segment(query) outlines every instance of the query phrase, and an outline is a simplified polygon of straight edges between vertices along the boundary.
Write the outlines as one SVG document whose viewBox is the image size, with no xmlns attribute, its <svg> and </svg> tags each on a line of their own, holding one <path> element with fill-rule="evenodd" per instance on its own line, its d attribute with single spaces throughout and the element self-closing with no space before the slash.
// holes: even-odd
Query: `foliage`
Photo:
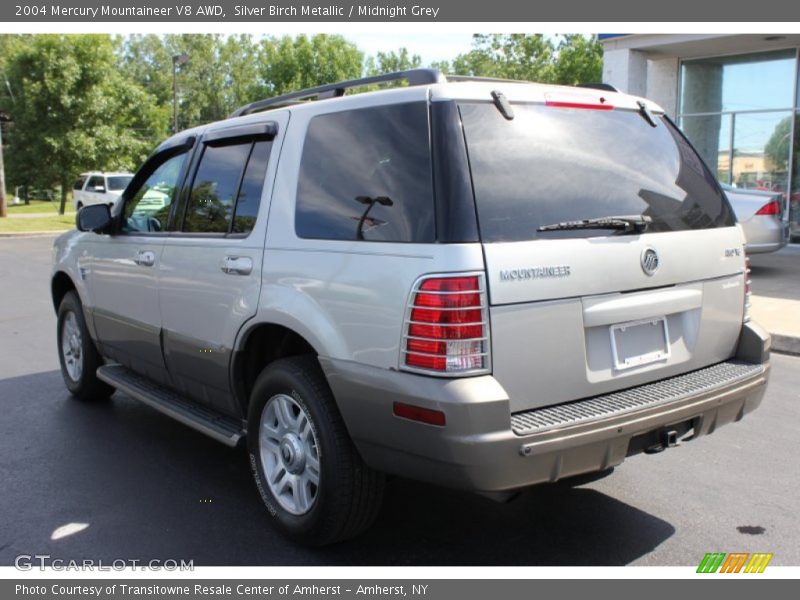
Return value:
<svg viewBox="0 0 800 600">
<path fill-rule="evenodd" d="M 14 54 L 7 59 L 6 72 L 14 97 L 11 106 L 14 123 L 8 134 L 7 165 L 15 180 L 44 187 L 60 184 L 62 189 L 60 213 L 64 212 L 67 193 L 76 174 L 88 167 L 108 170 L 129 169 L 137 165 L 149 151 L 150 141 L 140 136 L 140 129 L 148 127 L 157 109 L 140 87 L 127 85 L 116 68 L 113 41 L 106 35 L 38 35 L 27 37 Z"/>
<path fill-rule="evenodd" d="M 415 54 L 411 55 L 407 49 L 403 47 L 396 51 L 385 52 L 378 52 L 376 56 L 368 58 L 365 65 L 365 71 L 367 76 L 374 76 L 386 73 L 401 71 L 417 68 L 421 66 L 422 60 L 420 56 Z"/>
<path fill-rule="evenodd" d="M 280 95 L 291 91 L 343 80 L 356 78 L 361 75 L 363 55 L 354 44 L 337 35 L 318 34 L 311 37 L 300 35 L 296 37 L 266 38 L 261 42 L 260 77 L 263 83 L 263 96 Z"/>
<path fill-rule="evenodd" d="M 469 52 L 459 55 L 450 63 L 439 63 L 435 66 L 446 72 L 462 75 L 480 76 L 572 85 L 582 82 L 600 82 L 602 74 L 602 49 L 596 37 L 588 37 L 578 34 L 565 35 L 557 43 L 541 34 L 476 34 L 473 38 L 473 47 Z"/>
<path fill-rule="evenodd" d="M 778 123 L 766 144 L 764 149 L 765 155 L 774 169 L 778 171 L 786 171 L 788 168 L 788 164 L 790 153 L 789 147 L 792 136 L 792 116 L 787 116 Z M 800 151 L 800 136 L 795 136 L 795 157 Z M 796 116 L 796 126 L 800 128 L 800 117 Z"/>
<path fill-rule="evenodd" d="M 580 34 L 568 34 L 561 39 L 557 47 L 557 54 L 555 66 L 555 83 L 567 85 L 575 85 L 581 83 L 602 82 L 602 47 L 595 36 L 588 37 Z"/>
</svg>

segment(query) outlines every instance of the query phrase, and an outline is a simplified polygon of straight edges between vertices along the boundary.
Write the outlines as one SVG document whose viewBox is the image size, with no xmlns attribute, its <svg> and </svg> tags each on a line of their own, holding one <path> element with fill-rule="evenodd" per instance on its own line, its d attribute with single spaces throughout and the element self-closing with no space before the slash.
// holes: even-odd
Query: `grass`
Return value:
<svg viewBox="0 0 800 600">
<path fill-rule="evenodd" d="M 16 205 L 7 202 L 7 209 L 8 215 L 31 214 L 53 214 L 58 212 L 60 201 L 55 201 L 51 202 L 38 200 L 32 200 L 29 205 L 22 204 Z M 68 212 L 73 211 L 72 201 L 68 201 L 64 209 Z"/>
<path fill-rule="evenodd" d="M 48 231 L 64 231 L 75 227 L 75 218 L 74 214 L 69 214 L 61 216 L 57 214 L 49 215 L 50 214 L 39 217 L 23 218 L 0 218 L 0 233 L 18 233 Z"/>
</svg>

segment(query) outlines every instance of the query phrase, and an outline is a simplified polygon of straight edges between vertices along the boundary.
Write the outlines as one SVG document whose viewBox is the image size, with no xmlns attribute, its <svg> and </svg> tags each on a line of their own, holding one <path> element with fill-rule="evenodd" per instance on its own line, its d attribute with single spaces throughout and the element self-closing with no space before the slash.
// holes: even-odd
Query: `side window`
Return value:
<svg viewBox="0 0 800 600">
<path fill-rule="evenodd" d="M 265 176 L 272 145 L 272 141 L 258 141 L 253 146 L 241 184 L 237 199 L 233 224 L 231 232 L 239 234 L 247 234 L 253 229 L 256 219 L 261 199 Z"/>
<path fill-rule="evenodd" d="M 224 145 L 207 145 L 194 178 L 183 228 L 184 232 L 248 234 L 254 226 L 260 202 L 272 141 L 243 142 Z"/>
<path fill-rule="evenodd" d="M 167 225 L 171 205 L 175 198 L 187 153 L 183 152 L 168 158 L 153 170 L 144 183 L 134 192 L 130 195 L 124 209 L 122 231 L 127 232 L 155 232 L 164 230 Z"/>
<path fill-rule="evenodd" d="M 105 190 L 105 182 L 103 176 L 92 176 L 89 181 L 87 188 L 87 191 L 100 193 Z"/>
<path fill-rule="evenodd" d="M 295 226 L 297 235 L 304 238 L 398 242 L 433 242 L 435 238 L 434 211 L 427 103 L 416 102 L 333 113 L 314 117 L 309 124 L 302 155 L 297 192 Z"/>
<path fill-rule="evenodd" d="M 235 144 L 218 146 L 206 145 L 194 179 L 184 222 L 183 231 L 205 233 L 227 233 L 231 226 L 238 187 L 252 146 L 252 141 L 245 144 Z"/>
<path fill-rule="evenodd" d="M 73 186 L 74 191 L 75 190 L 82 190 L 86 179 L 85 177 L 79 177 L 75 182 Z"/>
</svg>

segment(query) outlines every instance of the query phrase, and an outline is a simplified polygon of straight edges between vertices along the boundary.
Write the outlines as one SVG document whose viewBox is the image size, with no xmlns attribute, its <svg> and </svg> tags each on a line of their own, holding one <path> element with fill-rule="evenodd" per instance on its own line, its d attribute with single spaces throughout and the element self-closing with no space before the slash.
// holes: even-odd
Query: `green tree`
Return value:
<svg viewBox="0 0 800 600">
<path fill-rule="evenodd" d="M 177 67 L 177 78 L 179 107 L 178 114 L 178 130 L 203 124 L 225 118 L 231 109 L 226 102 L 225 91 L 227 80 L 226 70 L 220 59 L 221 36 L 209 34 L 166 35 L 165 42 L 170 58 L 169 76 L 171 82 L 172 70 L 172 56 L 185 53 L 189 57 L 188 62 Z"/>
<path fill-rule="evenodd" d="M 540 34 L 475 34 L 473 38 L 472 48 L 469 52 L 459 55 L 450 63 L 442 62 L 431 65 L 447 73 L 521 80 L 572 85 L 583 82 L 600 82 L 602 74 L 602 49 L 595 36 L 586 36 L 578 34 L 564 35 L 557 43 L 552 39 Z"/>
<path fill-rule="evenodd" d="M 602 81 L 602 60 L 603 56 L 602 47 L 596 36 L 586 36 L 579 34 L 567 34 L 559 42 L 557 47 L 555 67 L 555 82 L 564 85 L 575 85 L 581 83 L 596 83 Z"/>
<path fill-rule="evenodd" d="M 473 48 L 470 52 L 458 56 L 453 62 L 452 71 L 457 74 L 537 81 L 552 81 L 554 77 L 555 47 L 550 39 L 541 34 L 530 35 L 524 34 L 475 34 L 473 38 Z"/>
<path fill-rule="evenodd" d="M 172 92 L 171 73 L 171 57 L 168 50 L 159 36 L 149 34 L 115 38 L 116 64 L 122 78 L 126 83 L 124 89 L 120 91 L 121 95 L 136 97 L 143 94 L 142 104 L 143 110 L 133 114 L 140 117 L 138 121 L 132 124 L 142 139 L 147 141 L 151 147 L 161 141 L 170 132 L 171 116 L 171 96 Z"/>
<path fill-rule="evenodd" d="M 263 83 L 263 96 L 279 95 L 291 91 L 344 80 L 360 77 L 362 70 L 363 55 L 353 43 L 338 35 L 319 34 L 309 37 L 302 34 L 296 37 L 266 38 L 261 42 L 261 59 L 260 78 Z"/>
<path fill-rule="evenodd" d="M 178 128 L 183 129 L 224 118 L 237 107 L 262 97 L 263 85 L 260 80 L 259 67 L 261 49 L 250 35 L 227 36 L 184 34 L 161 37 L 154 35 L 135 35 L 124 39 L 121 45 L 120 58 L 124 74 L 135 81 L 153 96 L 155 102 L 165 108 L 165 116 L 171 123 L 172 113 L 173 57 L 185 53 L 189 61 L 177 67 Z"/>
<path fill-rule="evenodd" d="M 79 172 L 90 169 L 131 169 L 138 165 L 150 149 L 149 135 L 143 135 L 158 110 L 140 87 L 125 80 L 117 69 L 113 41 L 106 35 L 37 35 L 27 37 L 19 50 L 8 60 L 7 73 L 15 98 L 13 109 L 14 126 L 9 135 L 10 154 L 8 164 L 15 181 L 47 187 L 61 185 L 60 213 L 63 214 L 70 184 Z"/>
<path fill-rule="evenodd" d="M 135 34 L 118 39 L 118 60 L 121 72 L 125 78 L 136 83 L 152 97 L 156 104 L 167 106 L 171 104 L 172 94 L 172 67 L 170 50 L 162 37 L 154 34 L 145 35 Z"/>
<path fill-rule="evenodd" d="M 765 155 L 775 171 L 787 171 L 789 166 L 789 160 L 790 144 L 792 141 L 792 117 L 788 116 L 778 123 L 766 144 L 764 149 Z M 800 149 L 798 146 L 798 141 L 800 137 L 796 136 L 795 145 L 795 155 Z M 800 118 L 797 118 L 797 126 L 800 127 Z"/>
<path fill-rule="evenodd" d="M 227 115 L 235 109 L 240 106 L 264 97 L 264 86 L 260 79 L 259 66 L 261 59 L 261 48 L 252 36 L 246 35 L 228 36 L 220 48 L 220 60 L 226 72 L 226 83 L 224 93 L 224 102 Z"/>
<path fill-rule="evenodd" d="M 417 68 L 421 66 L 422 60 L 420 56 L 415 54 L 411 55 L 407 48 L 403 47 L 395 51 L 385 52 L 378 52 L 376 56 L 371 56 L 366 60 L 365 71 L 367 76 L 372 76 Z"/>
</svg>

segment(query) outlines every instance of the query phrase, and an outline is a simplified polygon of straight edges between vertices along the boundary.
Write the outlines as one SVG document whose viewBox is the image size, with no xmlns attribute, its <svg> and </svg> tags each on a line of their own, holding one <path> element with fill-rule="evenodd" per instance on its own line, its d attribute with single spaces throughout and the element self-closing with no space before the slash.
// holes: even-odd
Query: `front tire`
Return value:
<svg viewBox="0 0 800 600">
<path fill-rule="evenodd" d="M 103 362 L 90 336 L 84 319 L 82 305 L 76 292 L 70 291 L 65 294 L 59 306 L 57 325 L 57 343 L 62 376 L 66 386 L 72 395 L 82 400 L 98 400 L 108 398 L 115 389 L 97 378 L 96 371 L 98 367 L 102 366 Z"/>
<path fill-rule="evenodd" d="M 365 465 L 349 437 L 331 392 L 315 356 L 297 356 L 276 361 L 263 370 L 255 382 L 248 412 L 248 447 L 251 467 L 257 487 L 277 529 L 296 542 L 312 546 L 321 546 L 354 537 L 368 528 L 374 521 L 380 509 L 385 480 L 383 475 Z"/>
</svg>

